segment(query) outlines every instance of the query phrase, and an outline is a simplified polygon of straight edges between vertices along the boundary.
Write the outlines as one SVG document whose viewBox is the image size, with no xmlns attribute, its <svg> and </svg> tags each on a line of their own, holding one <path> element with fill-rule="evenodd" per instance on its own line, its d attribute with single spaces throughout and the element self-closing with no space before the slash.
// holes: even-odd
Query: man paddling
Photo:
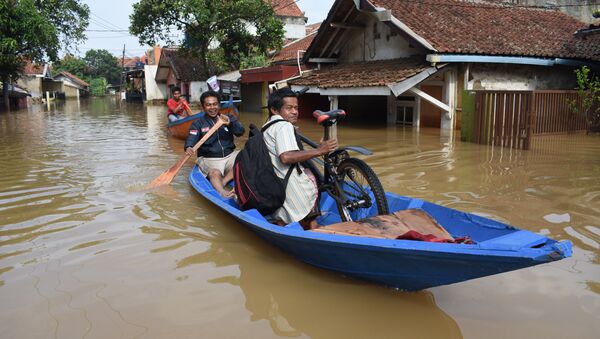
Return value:
<svg viewBox="0 0 600 339">
<path fill-rule="evenodd" d="M 198 149 L 197 154 L 198 158 L 197 163 L 200 170 L 204 175 L 208 177 L 213 187 L 224 197 L 234 197 L 234 192 L 225 189 L 224 186 L 233 179 L 233 173 L 232 168 L 238 151 L 235 151 L 234 136 L 238 137 L 244 135 L 244 128 L 234 115 L 222 115 L 219 113 L 220 107 L 218 93 L 211 91 L 207 91 L 202 94 L 200 99 L 205 115 L 197 120 L 191 125 L 188 136 L 185 143 L 185 150 L 188 155 L 193 155 L 193 147 L 216 122 L 220 117 L 227 122 L 222 126 Z"/>
<path fill-rule="evenodd" d="M 194 114 L 189 107 L 187 101 L 183 98 L 181 98 L 181 91 L 179 87 L 173 87 L 172 92 L 174 97 L 167 101 L 168 111 L 167 115 L 170 122 L 174 122 L 180 119 L 183 119 Z"/>
</svg>

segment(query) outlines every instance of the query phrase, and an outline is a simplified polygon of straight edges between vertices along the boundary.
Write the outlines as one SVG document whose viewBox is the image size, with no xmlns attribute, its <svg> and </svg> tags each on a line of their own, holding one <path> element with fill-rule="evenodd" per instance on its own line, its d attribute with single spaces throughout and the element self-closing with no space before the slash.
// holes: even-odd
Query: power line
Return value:
<svg viewBox="0 0 600 339">
<path fill-rule="evenodd" d="M 123 30 L 123 28 L 116 25 L 109 21 L 105 19 L 104 19 L 96 14 L 92 12 L 90 13 L 98 19 L 104 22 L 110 26 L 112 26 L 113 29 L 122 30 Z"/>
</svg>

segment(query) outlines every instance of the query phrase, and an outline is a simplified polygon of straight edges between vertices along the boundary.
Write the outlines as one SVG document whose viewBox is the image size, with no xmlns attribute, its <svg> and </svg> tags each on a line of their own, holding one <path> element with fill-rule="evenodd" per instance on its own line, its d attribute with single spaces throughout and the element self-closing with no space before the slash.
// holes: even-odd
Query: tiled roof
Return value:
<svg viewBox="0 0 600 339">
<path fill-rule="evenodd" d="M 365 87 L 384 86 L 402 81 L 419 73 L 431 67 L 422 57 L 411 57 L 409 58 L 342 64 L 328 68 L 312 71 L 301 78 L 289 81 L 290 85 L 315 86 L 321 88 L 334 88 Z"/>
<path fill-rule="evenodd" d="M 553 57 L 600 60 L 600 45 L 595 41 L 587 41 L 574 37 L 574 32 L 586 25 L 566 14 L 558 11 L 534 8 L 515 7 L 484 3 L 478 3 L 455 0 L 368 0 L 375 6 L 391 10 L 393 16 L 405 24 L 418 35 L 426 40 L 440 53 L 451 53 L 520 56 Z"/>
<path fill-rule="evenodd" d="M 297 0 L 269 0 L 274 11 L 275 15 L 279 16 L 294 17 L 304 17 L 304 14 L 296 4 Z"/>
<path fill-rule="evenodd" d="M 306 28 L 306 35 L 308 35 L 314 32 L 318 31 L 322 23 L 323 22 L 318 22 L 320 23 L 309 24 L 311 25 L 306 25 L 305 30 Z"/>
<path fill-rule="evenodd" d="M 28 61 L 25 65 L 24 70 L 24 74 L 29 75 L 43 75 L 44 73 L 44 65 L 42 64 L 34 64 Z"/>
<path fill-rule="evenodd" d="M 194 81 L 201 81 L 206 80 L 206 76 L 204 74 L 204 67 L 200 58 L 191 55 L 187 55 L 177 49 L 163 48 L 161 56 L 161 61 L 159 61 L 161 65 L 163 64 L 162 59 L 164 58 L 169 64 L 178 80 L 185 82 Z"/>
<path fill-rule="evenodd" d="M 311 34 L 303 38 L 297 40 L 285 46 L 279 51 L 275 55 L 272 60 L 273 63 L 280 63 L 291 60 L 296 60 L 298 56 L 298 50 L 306 51 L 314 39 L 316 35 L 316 31 Z M 302 58 L 303 54 L 302 52 L 299 57 Z"/>
<path fill-rule="evenodd" d="M 89 87 L 90 85 L 86 82 L 78 77 L 71 73 L 66 71 L 63 71 L 58 74 L 61 75 L 61 74 L 70 79 L 77 84 L 82 86 L 85 87 Z"/>
<path fill-rule="evenodd" d="M 119 66 L 123 65 L 123 67 L 128 68 L 135 68 L 138 61 L 140 61 L 140 58 L 138 57 L 124 57 L 126 58 L 119 57 L 118 59 L 117 57 L 118 64 Z M 124 59 L 124 64 L 123 62 Z"/>
</svg>

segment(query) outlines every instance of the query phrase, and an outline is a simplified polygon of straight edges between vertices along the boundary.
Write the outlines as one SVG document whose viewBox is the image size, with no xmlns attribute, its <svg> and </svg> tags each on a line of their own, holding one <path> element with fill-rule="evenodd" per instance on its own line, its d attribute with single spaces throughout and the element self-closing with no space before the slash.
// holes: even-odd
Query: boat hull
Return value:
<svg viewBox="0 0 600 339">
<path fill-rule="evenodd" d="M 269 242 L 302 261 L 317 267 L 337 272 L 345 275 L 375 282 L 396 288 L 413 291 L 431 287 L 450 284 L 536 265 L 565 258 L 571 255 L 571 242 L 560 242 L 492 220 L 419 200 L 387 193 L 391 211 L 413 208 L 421 208 L 432 216 L 455 236 L 472 235 L 476 244 L 455 244 L 336 235 L 305 231 L 296 222 L 283 227 L 268 223 L 256 210 L 240 211 L 233 200 L 221 198 L 195 167 L 190 174 L 190 182 L 199 193 Z M 339 216 L 334 213 L 335 207 L 332 199 L 324 194 L 321 200 L 321 209 L 327 214 L 319 219 L 319 224 L 339 223 Z"/>
<path fill-rule="evenodd" d="M 205 114 L 201 112 L 186 118 L 178 120 L 174 122 L 170 122 L 167 124 L 167 128 L 170 135 L 178 139 L 184 140 L 188 137 L 190 127 L 193 122 Z"/>
</svg>

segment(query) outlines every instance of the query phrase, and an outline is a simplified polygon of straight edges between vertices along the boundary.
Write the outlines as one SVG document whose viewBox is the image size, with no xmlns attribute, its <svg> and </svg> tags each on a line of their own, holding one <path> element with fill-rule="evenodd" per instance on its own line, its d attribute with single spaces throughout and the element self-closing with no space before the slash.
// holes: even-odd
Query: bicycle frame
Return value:
<svg viewBox="0 0 600 339">
<path fill-rule="evenodd" d="M 319 191 L 328 193 L 330 197 L 335 200 L 343 206 L 353 209 L 360 206 L 365 201 L 353 201 L 350 207 L 348 204 L 349 199 L 343 194 L 336 193 L 343 191 L 338 179 L 337 166 L 345 159 L 349 157 L 348 151 L 353 151 L 365 155 L 372 155 L 372 151 L 360 146 L 344 146 L 328 154 L 324 155 L 321 161 L 314 159 L 307 161 L 307 165 L 316 176 L 319 183 Z M 332 120 L 324 123 L 324 140 L 328 140 L 330 136 L 330 128 L 338 121 Z M 316 143 L 298 132 L 300 140 L 305 143 L 314 148 L 319 147 Z M 324 167 L 322 174 L 312 161 L 315 160 Z M 347 220 L 351 220 L 349 214 L 346 215 Z M 348 211 L 343 212 L 348 214 Z"/>
</svg>

